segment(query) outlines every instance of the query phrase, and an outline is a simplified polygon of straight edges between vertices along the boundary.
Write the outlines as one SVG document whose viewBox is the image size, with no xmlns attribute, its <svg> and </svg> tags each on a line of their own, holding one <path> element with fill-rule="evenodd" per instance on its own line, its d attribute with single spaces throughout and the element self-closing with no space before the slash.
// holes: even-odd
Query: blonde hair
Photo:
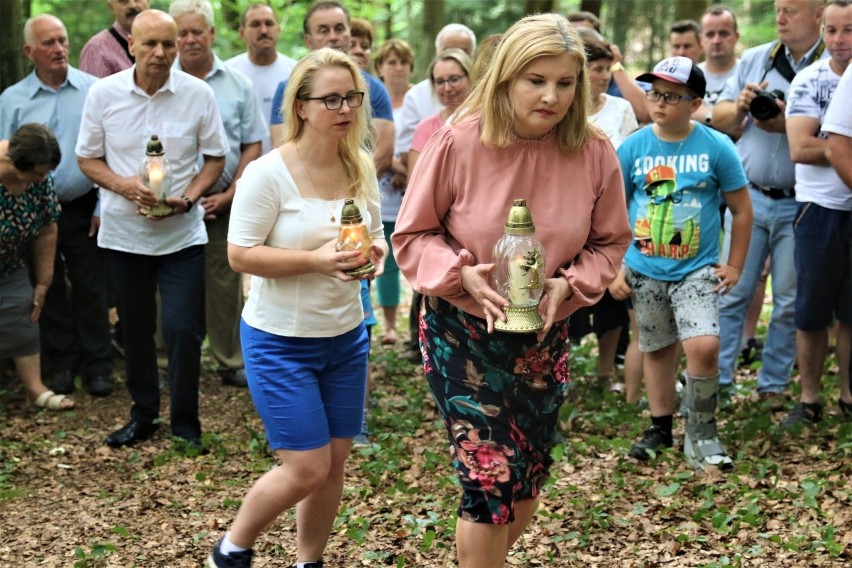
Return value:
<svg viewBox="0 0 852 568">
<path fill-rule="evenodd" d="M 435 90 L 434 79 L 434 69 L 438 62 L 443 61 L 453 61 L 457 63 L 466 77 L 470 77 L 470 69 L 472 62 L 470 56 L 463 50 L 456 48 L 449 48 L 439 53 L 431 62 L 428 69 L 428 77 L 434 91 Z"/>
<path fill-rule="evenodd" d="M 493 34 L 486 37 L 479 45 L 473 57 L 470 74 L 472 85 L 475 85 L 482 77 L 491 60 L 496 48 L 504 34 Z"/>
<path fill-rule="evenodd" d="M 377 198 L 375 191 L 375 183 L 370 183 L 376 176 L 371 155 L 373 138 L 368 118 L 372 113 L 367 85 L 359 69 L 349 56 L 331 48 L 322 48 L 311 52 L 298 62 L 292 71 L 287 83 L 282 106 L 282 114 L 284 121 L 284 130 L 281 143 L 298 141 L 303 135 L 305 121 L 297 113 L 298 102 L 311 96 L 311 90 L 317 75 L 324 70 L 332 68 L 347 69 L 353 80 L 355 91 L 364 93 L 364 99 L 361 106 L 351 110 L 351 125 L 346 135 L 338 142 L 338 150 L 348 180 L 347 193 L 373 200 Z"/>
<path fill-rule="evenodd" d="M 505 147 L 515 140 L 514 127 L 514 113 L 509 95 L 510 87 L 527 65 L 537 58 L 569 54 L 578 64 L 578 76 L 574 99 L 566 115 L 555 127 L 561 149 L 568 151 L 578 150 L 586 144 L 590 135 L 599 136 L 598 132 L 589 125 L 587 118 L 590 99 L 589 82 L 586 70 L 586 61 L 583 43 L 573 26 L 563 16 L 551 13 L 528 16 L 518 21 L 507 31 L 498 45 L 484 74 L 458 112 L 455 123 L 478 113 L 481 121 L 481 143 L 492 146 Z"/>
</svg>

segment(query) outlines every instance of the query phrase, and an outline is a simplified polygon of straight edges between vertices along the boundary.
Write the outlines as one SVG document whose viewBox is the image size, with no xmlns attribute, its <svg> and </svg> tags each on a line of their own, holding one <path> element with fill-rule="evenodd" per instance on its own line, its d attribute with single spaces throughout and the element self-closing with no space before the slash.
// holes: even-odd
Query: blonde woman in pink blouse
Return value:
<svg viewBox="0 0 852 568">
<path fill-rule="evenodd" d="M 507 31 L 488 69 L 450 125 L 432 136 L 414 169 L 393 236 L 399 266 L 414 288 L 427 297 L 420 323 L 420 338 L 426 376 L 447 428 L 463 491 L 456 528 L 456 543 L 460 567 L 503 566 L 507 553 L 535 514 L 539 490 L 548 475 L 560 408 L 568 379 L 567 319 L 575 309 L 596 302 L 616 275 L 630 238 L 622 179 L 616 154 L 604 136 L 587 122 L 589 88 L 582 41 L 563 16 L 550 14 L 525 17 Z M 548 274 L 539 310 L 546 324 L 538 335 L 495 332 L 493 325 L 509 302 L 491 287 L 492 248 L 501 235 L 514 198 L 525 198 L 536 224 L 536 237 L 544 244 Z"/>
<path fill-rule="evenodd" d="M 415 129 L 407 161 L 409 171 L 413 171 L 415 165 L 429 138 L 444 125 L 447 121 L 458 109 L 470 94 L 472 86 L 470 75 L 470 70 L 472 63 L 470 56 L 464 50 L 452 48 L 443 51 L 435 57 L 429 68 L 429 76 L 432 87 L 443 107 L 441 111 L 422 120 Z"/>
</svg>

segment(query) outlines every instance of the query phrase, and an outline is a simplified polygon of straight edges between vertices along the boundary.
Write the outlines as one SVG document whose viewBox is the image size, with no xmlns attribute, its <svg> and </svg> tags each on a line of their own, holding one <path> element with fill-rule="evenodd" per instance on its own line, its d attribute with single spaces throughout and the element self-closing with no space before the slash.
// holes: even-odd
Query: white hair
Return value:
<svg viewBox="0 0 852 568">
<path fill-rule="evenodd" d="M 33 47 L 36 41 L 34 36 L 33 27 L 37 21 L 46 19 L 53 20 L 65 29 L 63 22 L 53 15 L 47 14 L 43 14 L 29 18 L 25 23 L 23 30 L 24 41 L 25 45 Z"/>
<path fill-rule="evenodd" d="M 462 33 L 468 35 L 471 43 L 471 51 L 470 55 L 472 56 L 476 49 L 476 35 L 470 28 L 462 24 L 456 23 L 451 23 L 444 26 L 437 35 L 435 41 L 435 45 L 436 53 L 441 51 L 440 46 L 442 42 L 442 38 L 447 35 Z"/>
<path fill-rule="evenodd" d="M 211 29 L 214 25 L 214 11 L 211 3 L 207 0 L 173 0 L 169 7 L 169 14 L 173 19 L 177 20 L 177 18 L 186 14 L 199 14 L 204 17 L 206 25 Z"/>
</svg>

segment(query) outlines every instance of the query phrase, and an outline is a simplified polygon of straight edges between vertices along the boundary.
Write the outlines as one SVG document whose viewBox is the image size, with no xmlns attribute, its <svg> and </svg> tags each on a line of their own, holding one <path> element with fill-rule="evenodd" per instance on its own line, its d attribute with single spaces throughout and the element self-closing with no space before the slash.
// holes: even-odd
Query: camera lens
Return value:
<svg viewBox="0 0 852 568">
<path fill-rule="evenodd" d="M 762 92 L 755 96 L 749 106 L 749 111 L 755 119 L 762 120 L 768 120 L 780 114 L 780 109 L 775 101 L 779 98 L 783 99 L 783 92 L 780 98 L 776 90 L 771 92 Z"/>
</svg>

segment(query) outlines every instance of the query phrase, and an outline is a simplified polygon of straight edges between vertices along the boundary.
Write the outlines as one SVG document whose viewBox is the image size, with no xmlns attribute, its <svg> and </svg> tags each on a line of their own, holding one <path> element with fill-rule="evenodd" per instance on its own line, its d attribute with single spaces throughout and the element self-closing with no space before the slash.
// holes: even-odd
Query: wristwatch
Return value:
<svg viewBox="0 0 852 568">
<path fill-rule="evenodd" d="M 609 70 L 612 73 L 625 70 L 625 68 L 621 62 L 616 62 L 611 65 Z"/>
<path fill-rule="evenodd" d="M 192 208 L 194 204 L 194 201 L 184 194 L 183 194 L 179 197 L 185 202 L 186 206 L 185 214 L 186 213 L 188 213 Z"/>
</svg>

